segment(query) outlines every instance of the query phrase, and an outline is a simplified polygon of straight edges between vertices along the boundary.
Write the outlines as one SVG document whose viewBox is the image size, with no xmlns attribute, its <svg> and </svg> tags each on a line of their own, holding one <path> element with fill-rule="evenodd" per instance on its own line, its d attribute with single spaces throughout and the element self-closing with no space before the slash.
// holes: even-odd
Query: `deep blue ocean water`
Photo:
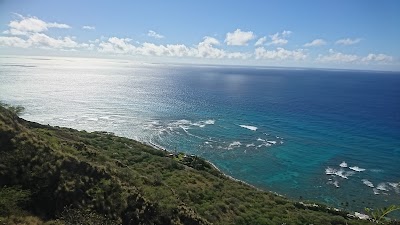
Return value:
<svg viewBox="0 0 400 225">
<path fill-rule="evenodd" d="M 91 131 L 103 130 L 167 148 L 201 156 L 209 160 L 227 174 L 263 189 L 270 190 L 294 199 L 312 200 L 347 209 L 361 211 L 365 207 L 381 207 L 400 202 L 400 73 L 386 72 L 245 67 L 138 64 L 122 61 L 55 58 L 4 58 L 0 58 L 0 101 L 26 107 L 23 118 L 46 124 L 64 126 Z"/>
</svg>

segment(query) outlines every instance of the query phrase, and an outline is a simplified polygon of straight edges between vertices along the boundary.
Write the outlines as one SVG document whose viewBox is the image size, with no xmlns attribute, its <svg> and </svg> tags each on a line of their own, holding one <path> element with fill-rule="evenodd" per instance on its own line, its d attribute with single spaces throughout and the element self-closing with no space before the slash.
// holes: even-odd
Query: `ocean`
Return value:
<svg viewBox="0 0 400 225">
<path fill-rule="evenodd" d="M 0 102 L 24 106 L 23 118 L 44 124 L 69 127 L 89 131 L 106 131 L 165 148 L 172 151 L 179 151 L 204 157 L 225 173 L 262 189 L 272 191 L 296 200 L 310 200 L 345 209 L 363 212 L 364 207 L 376 208 L 400 203 L 400 72 L 390 72 L 333 70 L 294 68 L 276 68 L 200 65 L 175 65 L 140 63 L 123 60 L 29 57 L 24 58 L 0 57 Z"/>
</svg>

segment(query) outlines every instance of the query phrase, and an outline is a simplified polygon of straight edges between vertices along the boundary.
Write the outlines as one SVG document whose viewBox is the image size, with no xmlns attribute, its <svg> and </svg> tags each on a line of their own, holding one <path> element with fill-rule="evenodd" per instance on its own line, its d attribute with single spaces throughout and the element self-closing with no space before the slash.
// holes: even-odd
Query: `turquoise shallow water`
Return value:
<svg viewBox="0 0 400 225">
<path fill-rule="evenodd" d="M 0 100 L 12 104 L 18 104 L 26 107 L 24 118 L 42 123 L 88 130 L 104 130 L 145 142 L 150 142 L 166 148 L 203 156 L 215 164 L 225 173 L 259 187 L 274 191 L 292 198 L 314 200 L 343 208 L 361 211 L 365 206 L 378 207 L 400 202 L 400 111 L 400 74 L 391 72 L 346 71 L 323 70 L 202 66 L 172 66 L 141 64 L 133 64 L 126 61 L 115 61 L 76 59 L 34 58 L 28 59 L 0 58 Z"/>
</svg>

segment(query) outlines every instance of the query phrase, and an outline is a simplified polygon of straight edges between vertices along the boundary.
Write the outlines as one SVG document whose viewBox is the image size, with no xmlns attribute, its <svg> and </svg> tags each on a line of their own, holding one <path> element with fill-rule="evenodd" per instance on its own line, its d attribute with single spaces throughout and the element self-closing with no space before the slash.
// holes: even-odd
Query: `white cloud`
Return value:
<svg viewBox="0 0 400 225">
<path fill-rule="evenodd" d="M 17 14 L 16 14 L 19 18 L 19 19 L 11 21 L 8 25 L 10 29 L 2 33 L 14 35 L 27 35 L 31 33 L 38 33 L 46 31 L 50 28 L 59 28 L 64 29 L 71 28 L 69 25 L 52 22 L 51 23 L 41 20 L 36 17 L 25 17 L 21 15 Z"/>
<path fill-rule="evenodd" d="M 99 44 L 98 51 L 106 53 L 123 54 L 135 53 L 136 48 L 135 46 L 129 43 L 132 39 L 126 38 L 122 38 L 112 37 L 107 40 L 100 43 Z"/>
<path fill-rule="evenodd" d="M 150 30 L 149 30 L 147 35 L 150 37 L 153 37 L 157 39 L 161 39 L 165 37 L 164 36 L 155 32 L 156 31 Z"/>
<path fill-rule="evenodd" d="M 27 48 L 30 47 L 30 44 L 25 41 L 25 40 L 18 37 L 4 37 L 0 36 L 0 46 L 15 47 L 23 48 Z"/>
<path fill-rule="evenodd" d="M 288 40 L 286 39 L 284 39 L 292 34 L 292 32 L 291 31 L 287 31 L 285 30 L 281 33 L 278 32 L 272 35 L 269 35 L 272 41 L 267 44 L 270 45 L 284 45 L 288 43 Z"/>
<path fill-rule="evenodd" d="M 31 35 L 27 41 L 30 45 L 34 47 L 47 48 L 63 49 L 68 48 L 78 48 L 83 47 L 81 46 L 83 45 L 79 44 L 70 37 L 59 38 L 57 39 L 50 37 L 45 34 L 41 33 L 35 33 Z"/>
<path fill-rule="evenodd" d="M 16 47 L 25 48 L 33 47 L 34 48 L 55 49 L 68 50 L 76 48 L 89 48 L 91 45 L 84 43 L 78 43 L 71 38 L 73 37 L 54 38 L 42 33 L 32 33 L 25 39 L 18 37 L 0 37 L 0 46 Z"/>
<path fill-rule="evenodd" d="M 352 63 L 357 62 L 360 58 L 359 56 L 352 54 L 346 54 L 339 52 L 337 52 L 332 49 L 330 49 L 328 55 L 319 55 L 317 59 L 316 60 L 321 62 L 325 62 L 344 63 Z"/>
<path fill-rule="evenodd" d="M 346 39 L 341 39 L 336 41 L 336 44 L 343 45 L 351 45 L 359 43 L 362 40 L 359 38 L 355 39 L 345 38 Z"/>
<path fill-rule="evenodd" d="M 393 57 L 385 54 L 379 54 L 371 53 L 364 57 L 358 55 L 350 54 L 346 54 L 339 52 L 333 51 L 335 50 L 330 49 L 329 54 L 325 55 L 319 55 L 316 61 L 327 63 L 343 63 L 364 64 L 386 64 L 391 62 L 394 60 Z"/>
<path fill-rule="evenodd" d="M 207 36 L 205 37 L 204 37 L 203 41 L 198 44 L 196 49 L 198 58 L 199 57 L 206 58 L 221 58 L 225 57 L 226 54 L 224 50 L 217 48 L 213 47 L 216 45 L 220 45 L 220 42 L 216 39 L 212 37 Z"/>
<path fill-rule="evenodd" d="M 304 44 L 304 47 L 311 47 L 318 46 L 322 46 L 327 44 L 325 40 L 321 39 L 316 39 L 308 43 Z"/>
<path fill-rule="evenodd" d="M 371 53 L 361 59 L 362 62 L 377 62 L 386 63 L 391 62 L 393 61 L 393 57 L 388 55 L 382 54 L 375 54 Z"/>
<path fill-rule="evenodd" d="M 248 45 L 248 42 L 256 37 L 251 31 L 241 31 L 240 29 L 236 29 L 233 33 L 228 32 L 226 35 L 225 43 L 227 43 L 227 45 L 239 46 L 243 46 Z"/>
<path fill-rule="evenodd" d="M 263 47 L 260 47 L 255 50 L 255 58 L 258 59 L 279 60 L 303 60 L 307 58 L 307 54 L 305 53 L 303 49 L 299 49 L 291 51 L 283 48 L 278 47 L 276 50 L 267 50 Z"/>
<path fill-rule="evenodd" d="M 264 44 L 267 40 L 267 37 L 265 36 L 260 38 L 259 38 L 255 44 L 255 46 L 260 46 Z"/>
<path fill-rule="evenodd" d="M 84 25 L 86 26 L 82 26 L 82 29 L 89 30 L 95 30 L 95 28 L 96 27 L 92 26 Z"/>
</svg>

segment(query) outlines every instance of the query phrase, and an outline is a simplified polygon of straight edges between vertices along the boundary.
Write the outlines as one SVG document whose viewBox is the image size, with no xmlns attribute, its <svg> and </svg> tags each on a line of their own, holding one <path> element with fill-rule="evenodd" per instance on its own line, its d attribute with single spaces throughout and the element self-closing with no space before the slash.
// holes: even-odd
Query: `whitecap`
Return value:
<svg viewBox="0 0 400 225">
<path fill-rule="evenodd" d="M 399 188 L 400 183 L 390 183 L 389 181 L 388 185 L 392 187 L 397 194 L 399 194 L 400 192 L 400 186 Z"/>
<path fill-rule="evenodd" d="M 373 188 L 373 191 L 375 195 L 379 195 L 380 194 L 377 188 Z"/>
<path fill-rule="evenodd" d="M 271 146 L 272 145 L 268 143 L 264 143 L 259 145 L 258 144 L 257 148 L 260 148 L 264 146 L 267 147 Z"/>
<path fill-rule="evenodd" d="M 238 147 L 240 147 L 242 145 L 241 142 L 237 141 L 232 142 L 230 145 L 229 143 L 228 149 L 232 149 Z"/>
<path fill-rule="evenodd" d="M 336 171 L 335 169 L 329 167 L 325 169 L 325 173 L 328 175 L 335 175 Z"/>
<path fill-rule="evenodd" d="M 263 141 L 264 142 L 266 140 L 259 138 L 258 137 L 257 141 Z"/>
<path fill-rule="evenodd" d="M 276 141 L 267 141 L 267 143 L 273 144 L 273 145 L 277 143 Z"/>
<path fill-rule="evenodd" d="M 339 188 L 340 187 L 338 183 L 338 181 L 334 181 L 333 184 L 336 188 Z"/>
<path fill-rule="evenodd" d="M 249 144 L 246 144 L 246 147 L 254 147 L 256 145 L 253 143 Z"/>
<path fill-rule="evenodd" d="M 376 188 L 378 190 L 384 191 L 388 191 L 388 188 L 386 184 L 384 183 L 379 183 Z"/>
<path fill-rule="evenodd" d="M 350 167 L 348 168 L 357 172 L 361 172 L 367 170 L 356 166 L 352 166 L 354 167 Z"/>
<path fill-rule="evenodd" d="M 328 181 L 327 184 L 331 184 L 337 188 L 339 188 L 340 187 L 338 181 Z"/>
<path fill-rule="evenodd" d="M 201 127 L 202 128 L 206 126 L 207 125 L 211 125 L 215 124 L 215 120 L 214 120 L 208 119 L 210 120 L 201 121 L 194 123 L 190 123 L 190 125 L 195 126 Z"/>
<path fill-rule="evenodd" d="M 240 127 L 248 129 L 254 131 L 256 131 L 258 128 L 254 126 L 246 125 L 239 125 Z"/>
<path fill-rule="evenodd" d="M 339 165 L 339 166 L 343 168 L 344 168 L 348 167 L 347 163 L 344 161 Z"/>
<path fill-rule="evenodd" d="M 215 120 L 210 120 L 212 119 L 204 121 L 204 123 L 208 125 L 212 125 L 215 124 Z"/>
<path fill-rule="evenodd" d="M 367 185 L 369 187 L 374 188 L 374 186 L 372 182 L 366 179 L 365 179 L 360 180 L 364 183 L 363 184 Z"/>
<path fill-rule="evenodd" d="M 349 179 L 347 178 L 355 173 L 351 171 L 346 171 L 342 169 L 337 170 L 329 167 L 325 169 L 325 173 L 328 175 L 333 175 L 338 176 L 345 179 Z"/>
</svg>

